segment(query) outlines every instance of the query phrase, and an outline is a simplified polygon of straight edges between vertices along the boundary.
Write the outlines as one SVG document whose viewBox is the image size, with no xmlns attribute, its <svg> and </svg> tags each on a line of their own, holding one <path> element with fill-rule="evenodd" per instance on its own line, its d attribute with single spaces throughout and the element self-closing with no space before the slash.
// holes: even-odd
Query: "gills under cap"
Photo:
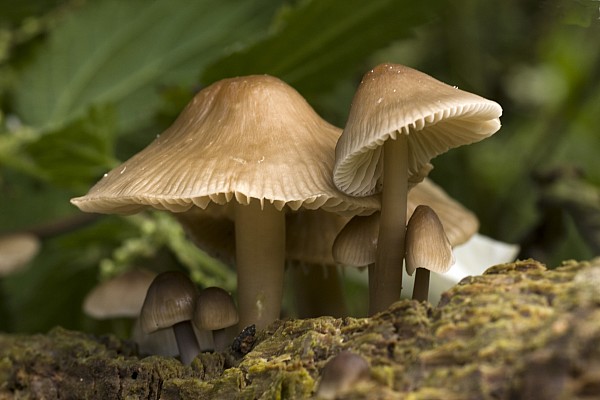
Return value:
<svg viewBox="0 0 600 400">
<path fill-rule="evenodd" d="M 72 199 L 72 203 L 87 212 L 131 214 L 148 207 L 182 213 L 194 206 L 205 209 L 210 203 L 225 204 L 234 199 L 241 204 L 249 204 L 251 199 L 272 203 L 278 211 L 285 207 L 294 210 L 304 207 L 310 209 L 325 208 L 330 211 L 356 213 L 366 208 L 378 208 L 377 199 L 355 199 L 343 196 L 334 186 L 331 175 L 333 169 L 335 144 L 341 133 L 340 129 L 323 120 L 297 91 L 277 78 L 265 75 L 255 75 L 221 80 L 207 87 L 198 93 L 169 129 L 138 154 L 106 174 L 85 196 Z"/>
<path fill-rule="evenodd" d="M 452 148 L 480 141 L 496 132 L 500 127 L 501 106 L 494 102 L 443 83 L 421 72 L 405 66 L 393 64 L 382 64 L 365 74 L 353 100 L 349 116 L 343 133 L 336 147 L 336 163 L 334 169 L 334 182 L 339 189 L 351 195 L 364 196 L 380 191 L 383 184 L 382 146 L 388 139 L 396 139 L 398 134 L 407 135 L 409 149 L 408 154 L 409 184 L 416 184 L 429 173 L 428 164 L 430 160 Z"/>
</svg>

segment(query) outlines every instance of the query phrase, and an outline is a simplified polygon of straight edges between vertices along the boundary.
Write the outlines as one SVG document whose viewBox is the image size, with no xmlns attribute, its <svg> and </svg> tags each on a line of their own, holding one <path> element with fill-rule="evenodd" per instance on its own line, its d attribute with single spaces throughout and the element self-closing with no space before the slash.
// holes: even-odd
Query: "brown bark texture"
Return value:
<svg viewBox="0 0 600 400">
<path fill-rule="evenodd" d="M 302 399 L 315 397 L 323 368 L 332 357 L 344 350 L 360 355 L 369 363 L 369 374 L 338 393 L 336 398 L 351 399 L 546 399 L 600 399 L 600 259 L 583 262 L 570 261 L 550 270 L 533 259 L 491 267 L 484 275 L 467 278 L 444 294 L 438 306 L 405 299 L 371 318 L 321 318 L 278 321 L 249 339 L 239 351 L 200 354 L 188 368 L 172 358 L 154 356 L 139 358 L 133 344 L 108 336 L 98 337 L 57 328 L 46 334 L 32 335 L 0 335 L 0 399 Z"/>
</svg>

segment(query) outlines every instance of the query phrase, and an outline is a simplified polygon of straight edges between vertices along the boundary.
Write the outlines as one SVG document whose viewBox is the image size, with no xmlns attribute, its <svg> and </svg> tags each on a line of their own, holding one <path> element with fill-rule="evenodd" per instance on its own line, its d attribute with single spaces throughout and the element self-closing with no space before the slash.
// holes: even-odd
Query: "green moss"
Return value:
<svg viewBox="0 0 600 400">
<path fill-rule="evenodd" d="M 348 399 L 395 398 L 419 399 L 506 398 L 571 398 L 600 396 L 600 303 L 600 259 L 587 262 L 569 262 L 550 270 L 532 260 L 494 266 L 481 276 L 468 278 L 445 294 L 439 306 L 405 300 L 393 304 L 390 309 L 371 318 L 324 318 L 278 321 L 257 335 L 255 347 L 242 358 L 233 353 L 202 353 L 188 368 L 171 358 L 157 357 L 137 358 L 133 345 L 110 336 L 97 337 L 57 328 L 45 335 L 0 335 L 0 397 L 35 397 L 43 393 L 88 398 L 146 398 L 195 399 L 231 398 L 242 399 L 302 399 L 312 396 L 318 384 L 321 371 L 329 359 L 345 349 L 363 356 L 371 367 L 370 377 L 356 384 L 343 396 Z"/>
</svg>

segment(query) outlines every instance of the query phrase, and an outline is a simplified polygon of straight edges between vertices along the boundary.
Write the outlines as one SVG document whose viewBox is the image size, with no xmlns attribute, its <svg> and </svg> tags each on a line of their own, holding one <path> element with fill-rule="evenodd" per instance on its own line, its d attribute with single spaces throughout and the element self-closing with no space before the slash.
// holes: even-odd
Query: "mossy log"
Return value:
<svg viewBox="0 0 600 400">
<path fill-rule="evenodd" d="M 44 335 L 0 335 L 0 399 L 295 399 L 312 398 L 318 385 L 321 371 L 329 359 L 345 349 L 365 357 L 370 367 L 369 377 L 358 382 L 338 397 L 346 399 L 546 399 L 600 399 L 600 258 L 589 262 L 566 262 L 554 270 L 532 260 L 494 266 L 481 276 L 469 277 L 444 294 L 438 307 L 409 300 L 400 301 L 372 318 L 329 318 L 278 321 L 256 336 L 253 348 L 244 355 L 235 352 L 202 354 L 187 368 L 176 360 L 157 356 L 138 358 L 133 344 L 110 336 L 98 337 L 57 328 Z"/>
</svg>

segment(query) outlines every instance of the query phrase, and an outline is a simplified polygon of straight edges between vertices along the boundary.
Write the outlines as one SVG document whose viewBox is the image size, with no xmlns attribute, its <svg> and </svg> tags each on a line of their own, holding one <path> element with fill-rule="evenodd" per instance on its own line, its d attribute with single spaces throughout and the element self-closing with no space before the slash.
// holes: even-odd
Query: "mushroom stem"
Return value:
<svg viewBox="0 0 600 400">
<path fill-rule="evenodd" d="M 285 220 L 284 213 L 278 210 L 271 204 L 267 203 L 261 208 L 261 203 L 252 200 L 249 205 L 235 205 L 235 213 L 236 261 L 238 305 L 240 317 L 238 326 L 240 330 L 252 324 L 256 324 L 256 329 L 262 329 L 279 317 L 282 299 L 285 258 Z"/>
<path fill-rule="evenodd" d="M 374 267 L 369 269 L 369 311 L 371 315 L 384 310 L 394 302 L 399 300 L 402 287 L 402 271 L 405 245 L 408 181 L 408 140 L 405 134 L 398 132 L 395 140 L 387 140 L 384 145 L 383 152 L 383 170 L 384 188 L 382 194 L 381 216 L 380 221 L 376 261 Z"/>
<path fill-rule="evenodd" d="M 336 266 L 318 265 L 309 263 L 301 265 L 294 265 L 289 268 L 293 282 L 296 307 L 299 318 L 315 318 L 319 316 L 332 316 L 338 318 L 348 315 L 344 297 L 342 282 Z"/>
<path fill-rule="evenodd" d="M 190 365 L 196 356 L 201 352 L 191 323 L 190 321 L 183 321 L 173 325 L 173 329 L 178 347 L 181 361 L 185 365 Z"/>
<path fill-rule="evenodd" d="M 428 297 L 430 277 L 430 271 L 425 268 L 417 268 L 415 274 L 412 299 L 420 301 L 427 301 Z"/>
</svg>

